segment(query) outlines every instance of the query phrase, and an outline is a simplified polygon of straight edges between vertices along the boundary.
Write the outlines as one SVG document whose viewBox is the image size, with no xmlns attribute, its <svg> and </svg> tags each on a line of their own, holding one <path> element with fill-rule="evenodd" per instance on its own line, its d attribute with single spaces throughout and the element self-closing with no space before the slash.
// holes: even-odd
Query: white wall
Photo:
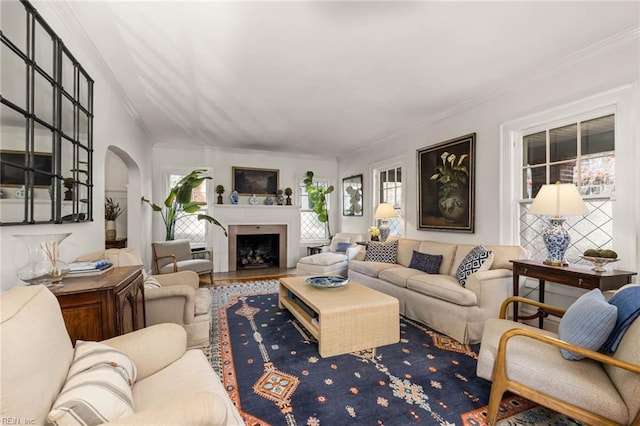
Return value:
<svg viewBox="0 0 640 426">
<path fill-rule="evenodd" d="M 405 235 L 410 238 L 457 242 L 494 244 L 514 242 L 501 239 L 500 221 L 510 219 L 501 217 L 500 204 L 501 155 L 500 146 L 501 124 L 627 84 L 637 82 L 639 78 L 640 51 L 637 35 L 635 41 L 592 57 L 558 70 L 545 78 L 531 76 L 520 84 L 516 83 L 508 91 L 481 104 L 399 135 L 340 159 L 339 172 L 341 178 L 356 173 L 365 173 L 364 190 L 367 198 L 364 218 L 342 218 L 342 230 L 346 232 L 360 232 L 373 225 L 371 197 L 372 165 L 399 155 L 403 161 L 403 189 L 406 203 L 405 214 L 406 224 Z M 476 155 L 475 230 L 474 234 L 417 230 L 417 213 L 416 150 L 428 146 L 473 132 L 477 133 Z M 617 198 L 627 206 L 620 213 L 631 226 L 625 230 L 632 241 L 631 248 L 621 255 L 623 259 L 615 268 L 636 271 L 640 270 L 640 258 L 638 230 L 640 226 L 640 187 L 637 176 L 637 166 L 640 162 L 640 141 L 638 135 L 638 96 L 636 88 L 634 130 L 615 142 L 625 158 L 617 159 Z"/>
<path fill-rule="evenodd" d="M 0 226 L 0 274 L 2 290 L 25 284 L 16 278 L 16 269 L 25 262 L 26 250 L 13 234 L 41 234 L 67 232 L 73 233 L 60 245 L 61 258 L 66 261 L 70 261 L 81 255 L 104 249 L 105 234 L 104 230 L 105 160 L 107 146 L 115 146 L 127 152 L 135 160 L 142 172 L 137 184 L 149 192 L 151 187 L 151 161 L 150 150 L 145 134 L 128 113 L 116 89 L 109 84 L 111 80 L 94 58 L 93 53 L 84 46 L 78 43 L 77 33 L 69 26 L 65 16 L 60 14 L 56 2 L 34 2 L 36 8 L 94 80 L 94 152 L 93 156 L 94 202 L 93 210 L 94 221 L 89 223 L 48 225 Z M 129 240 L 143 250 L 143 256 L 148 259 L 150 227 L 138 226 L 135 230 L 129 229 Z"/>
<path fill-rule="evenodd" d="M 330 157 L 305 156 L 288 153 L 277 153 L 253 150 L 219 149 L 189 146 L 187 141 L 183 147 L 171 147 L 156 145 L 153 150 L 154 171 L 152 200 L 159 205 L 167 197 L 167 176 L 172 173 L 185 173 L 197 168 L 211 169 L 212 184 L 208 187 L 213 188 L 220 184 L 225 187 L 224 204 L 230 204 L 230 194 L 232 190 L 232 166 L 242 167 L 274 169 L 279 169 L 279 188 L 291 187 L 295 191 L 292 200 L 294 205 L 298 205 L 298 182 L 305 176 L 307 171 L 313 171 L 315 178 L 329 179 L 333 185 L 339 188 L 337 176 L 337 159 Z M 338 233 L 340 206 L 338 196 L 340 191 L 336 190 L 331 195 L 331 212 L 330 223 L 332 234 Z M 153 221 L 153 240 L 164 240 L 164 228 L 159 214 L 155 214 Z M 302 245 L 293 246 L 288 247 L 301 256 L 307 253 Z M 223 233 L 214 227 L 213 239 L 225 238 Z M 248 204 L 248 196 L 240 196 L 239 204 Z M 215 203 L 216 193 L 210 193 L 211 207 Z M 216 273 L 227 267 L 221 264 L 222 269 L 216 269 Z M 259 202 L 263 203 L 265 197 L 259 197 Z M 209 241 L 208 246 L 212 246 L 214 241 Z"/>
</svg>

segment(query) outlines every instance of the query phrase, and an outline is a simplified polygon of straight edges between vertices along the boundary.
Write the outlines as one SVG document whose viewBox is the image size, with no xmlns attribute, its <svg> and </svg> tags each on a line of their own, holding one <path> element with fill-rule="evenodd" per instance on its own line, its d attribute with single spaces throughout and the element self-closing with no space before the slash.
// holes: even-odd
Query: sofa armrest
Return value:
<svg viewBox="0 0 640 426">
<path fill-rule="evenodd" d="M 203 425 L 218 425 L 222 426 L 227 425 L 227 408 L 223 399 L 219 396 L 210 392 L 193 392 L 172 401 L 157 410 L 146 410 L 124 418 L 104 424 L 109 426 L 132 425 L 191 425 L 196 426 Z"/>
<path fill-rule="evenodd" d="M 467 279 L 465 288 L 474 292 L 477 298 L 479 307 L 488 308 L 495 312 L 495 317 L 497 317 L 502 301 L 513 294 L 513 290 L 513 274 L 511 270 L 507 269 L 496 269 L 492 270 L 482 271 L 471 274 Z"/>
<path fill-rule="evenodd" d="M 195 315 L 195 308 L 196 290 L 191 287 L 184 285 L 171 285 L 171 286 L 149 289 L 145 289 L 145 300 L 146 318 L 149 324 L 155 324 L 167 322 L 181 324 L 188 324 L 192 322 Z"/>
<path fill-rule="evenodd" d="M 161 285 L 163 287 L 178 285 L 183 285 L 188 286 L 194 289 L 199 289 L 199 277 L 197 273 L 193 271 L 180 271 L 176 272 L 164 274 L 152 275 Z"/>
<path fill-rule="evenodd" d="M 159 371 L 178 359 L 185 353 L 187 337 L 185 330 L 178 324 L 159 324 L 102 341 L 102 342 L 124 353 L 131 358 L 137 369 L 138 380 L 143 379 Z"/>
</svg>

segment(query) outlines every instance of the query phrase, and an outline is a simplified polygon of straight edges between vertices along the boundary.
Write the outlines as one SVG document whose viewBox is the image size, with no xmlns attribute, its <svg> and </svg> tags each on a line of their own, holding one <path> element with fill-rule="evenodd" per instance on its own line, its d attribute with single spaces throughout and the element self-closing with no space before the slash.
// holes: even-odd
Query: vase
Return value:
<svg viewBox="0 0 640 426">
<path fill-rule="evenodd" d="M 107 241 L 115 241 L 116 239 L 117 233 L 116 224 L 115 220 L 108 220 L 106 221 L 105 232 L 105 236 Z"/>
<path fill-rule="evenodd" d="M 239 200 L 239 193 L 235 190 L 234 189 L 230 195 L 231 202 L 233 205 L 237 205 Z"/>
<path fill-rule="evenodd" d="M 467 216 L 468 207 L 467 198 L 461 191 L 454 191 L 449 192 L 447 196 L 440 199 L 439 202 L 439 210 L 446 221 L 451 223 L 460 222 Z"/>
<path fill-rule="evenodd" d="M 70 233 L 62 233 L 58 234 L 28 235 L 13 235 L 21 241 L 27 249 L 27 262 L 20 267 L 17 272 L 18 278 L 29 284 L 40 284 L 44 285 L 48 288 L 57 288 L 63 285 L 59 283 L 69 271 L 69 265 L 60 259 L 59 254 L 59 246 L 62 241 L 70 235 Z"/>
</svg>

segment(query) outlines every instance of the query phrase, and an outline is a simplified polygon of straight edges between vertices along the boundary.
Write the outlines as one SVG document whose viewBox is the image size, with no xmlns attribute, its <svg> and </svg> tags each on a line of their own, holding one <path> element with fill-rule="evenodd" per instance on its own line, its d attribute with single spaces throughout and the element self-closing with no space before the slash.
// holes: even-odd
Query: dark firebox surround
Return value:
<svg viewBox="0 0 640 426">
<path fill-rule="evenodd" d="M 260 263 L 254 264 L 248 267 L 239 267 L 239 248 L 243 249 L 243 243 L 238 241 L 238 236 L 262 236 L 259 240 L 267 237 L 277 239 L 277 248 L 278 252 L 277 256 L 271 254 L 270 257 L 277 258 L 277 264 L 270 264 L 271 267 L 287 268 L 287 224 L 280 225 L 228 225 L 228 231 L 229 235 L 228 240 L 228 271 L 235 271 L 243 269 L 262 267 Z M 257 246 L 249 247 L 244 247 L 256 251 L 263 251 L 258 240 Z M 255 256 L 255 252 L 251 255 Z M 263 259 L 265 254 L 262 254 Z"/>
</svg>

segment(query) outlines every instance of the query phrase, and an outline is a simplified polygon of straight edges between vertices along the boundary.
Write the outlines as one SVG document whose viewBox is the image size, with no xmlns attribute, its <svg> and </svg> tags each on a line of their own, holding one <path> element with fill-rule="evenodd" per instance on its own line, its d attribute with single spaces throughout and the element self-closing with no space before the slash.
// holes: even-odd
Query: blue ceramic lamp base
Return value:
<svg viewBox="0 0 640 426">
<path fill-rule="evenodd" d="M 548 252 L 547 259 L 542 262 L 545 264 L 555 266 L 568 266 L 569 264 L 565 258 L 565 254 L 570 242 L 570 236 L 567 230 L 563 226 L 565 219 L 563 218 L 554 217 L 549 219 L 550 225 L 542 234 L 544 242 Z"/>
</svg>

